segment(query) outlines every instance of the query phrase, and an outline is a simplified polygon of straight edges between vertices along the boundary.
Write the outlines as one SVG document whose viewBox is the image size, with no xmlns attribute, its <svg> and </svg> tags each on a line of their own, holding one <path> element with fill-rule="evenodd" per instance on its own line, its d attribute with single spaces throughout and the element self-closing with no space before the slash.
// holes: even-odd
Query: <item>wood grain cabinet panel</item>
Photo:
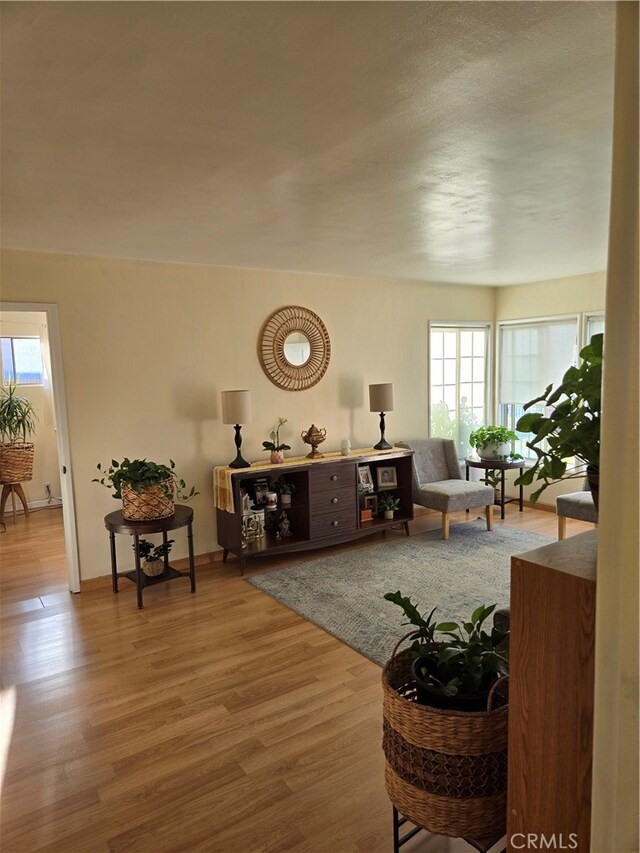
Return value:
<svg viewBox="0 0 640 853">
<path fill-rule="evenodd" d="M 549 842 L 553 849 L 568 849 L 588 853 L 590 846 L 591 784 L 594 683 L 595 609 L 597 531 L 590 531 L 512 558 L 511 580 L 510 695 L 509 712 L 508 851 L 522 850 L 522 838 L 536 837 L 539 849 Z"/>
</svg>

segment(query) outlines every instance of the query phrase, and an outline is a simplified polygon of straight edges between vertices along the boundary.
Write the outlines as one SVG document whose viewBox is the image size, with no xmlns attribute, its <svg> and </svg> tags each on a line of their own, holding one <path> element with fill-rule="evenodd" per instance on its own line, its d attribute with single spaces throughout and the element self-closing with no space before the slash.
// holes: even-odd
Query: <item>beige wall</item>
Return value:
<svg viewBox="0 0 640 853">
<path fill-rule="evenodd" d="M 35 408 L 37 420 L 35 434 L 30 438 L 34 443 L 34 467 L 32 480 L 22 484 L 28 503 L 45 501 L 46 497 L 43 483 L 50 483 L 52 496 L 60 498 L 60 481 L 58 459 L 57 441 L 52 400 L 43 386 L 25 386 L 19 387 L 19 393 L 31 401 Z M 5 336 L 40 336 L 41 327 L 46 324 L 46 314 L 39 312 L 30 313 L 22 312 L 0 312 L 0 335 Z"/>
<path fill-rule="evenodd" d="M 604 310 L 605 300 L 606 272 L 602 271 L 593 273 L 499 288 L 496 289 L 496 321 L 543 317 Z"/>
<path fill-rule="evenodd" d="M 7 251 L 2 254 L 2 298 L 6 301 L 49 302 L 58 304 L 65 377 L 79 537 L 81 577 L 85 579 L 109 572 L 108 544 L 103 524 L 104 515 L 118 506 L 105 490 L 91 482 L 97 462 L 114 458 L 143 456 L 159 461 L 175 459 L 181 475 L 202 492 L 193 503 L 196 516 L 194 531 L 196 553 L 205 553 L 218 548 L 211 491 L 211 467 L 228 462 L 235 454 L 232 428 L 221 423 L 219 391 L 244 387 L 252 390 L 253 423 L 243 428 L 243 452 L 249 460 L 266 458 L 260 449 L 278 415 L 289 419 L 282 436 L 297 454 L 307 450 L 298 435 L 313 422 L 328 429 L 327 449 L 338 449 L 341 438 L 350 437 L 354 447 L 371 445 L 379 437 L 377 416 L 368 412 L 368 383 L 390 381 L 395 384 L 395 411 L 386 418 L 389 441 L 425 434 L 427 423 L 427 337 L 429 320 L 493 321 L 495 296 L 493 288 L 467 287 L 139 262 Z M 286 392 L 271 384 L 262 371 L 256 353 L 258 333 L 269 313 L 286 304 L 301 304 L 320 314 L 331 336 L 332 360 L 326 375 L 316 387 L 304 392 Z M 181 536 L 176 536 L 177 555 L 186 553 Z"/>
</svg>

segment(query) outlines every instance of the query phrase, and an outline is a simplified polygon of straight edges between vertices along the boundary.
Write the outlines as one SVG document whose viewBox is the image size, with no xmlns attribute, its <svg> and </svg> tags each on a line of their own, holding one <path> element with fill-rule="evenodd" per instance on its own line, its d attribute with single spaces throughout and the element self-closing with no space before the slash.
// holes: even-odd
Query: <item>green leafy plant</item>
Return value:
<svg viewBox="0 0 640 853">
<path fill-rule="evenodd" d="M 431 406 L 431 435 L 454 440 L 458 457 L 463 459 L 468 453 L 470 432 L 478 425 L 472 411 L 468 406 L 466 397 L 462 397 L 460 401 L 458 419 L 452 417 L 446 404 L 443 400 Z"/>
<path fill-rule="evenodd" d="M 516 485 L 531 485 L 536 479 L 544 482 L 529 498 L 534 505 L 541 494 L 552 482 L 579 477 L 584 477 L 585 473 L 597 474 L 599 470 L 602 369 L 603 365 L 603 334 L 596 334 L 580 353 L 581 363 L 579 367 L 570 366 L 556 390 L 551 383 L 541 395 L 525 405 L 525 411 L 535 405 L 543 403 L 552 413 L 529 412 L 520 417 L 516 426 L 518 431 L 533 434 L 533 438 L 525 443 L 537 455 L 533 466 L 515 481 Z M 578 461 L 569 468 L 569 461 Z"/>
<path fill-rule="evenodd" d="M 140 539 L 138 543 L 138 551 L 139 557 L 147 562 L 155 562 L 162 559 L 170 553 L 173 544 L 175 540 L 171 539 L 164 543 L 157 545 L 145 539 Z M 135 553 L 135 542 L 133 548 Z"/>
<path fill-rule="evenodd" d="M 415 668 L 429 692 L 441 697 L 472 696 L 483 693 L 501 676 L 508 674 L 507 652 L 502 648 L 509 631 L 503 626 L 493 625 L 489 631 L 483 628 L 484 621 L 494 612 L 496 604 L 476 607 L 468 622 L 444 622 L 438 623 L 434 620 L 435 608 L 425 617 L 411 600 L 399 591 L 383 595 L 385 599 L 399 606 L 408 620 L 407 624 L 413 625 L 416 630 L 410 634 L 411 648 L 416 660 Z M 442 634 L 442 638 L 437 638 L 436 633 Z"/>
<path fill-rule="evenodd" d="M 172 497 L 175 491 L 176 500 L 187 501 L 199 494 L 193 486 L 188 492 L 185 481 L 177 476 L 175 472 L 175 462 L 170 459 L 170 466 L 146 460 L 130 460 L 126 458 L 121 462 L 112 459 L 110 467 L 104 468 L 98 463 L 97 468 L 102 476 L 91 480 L 113 490 L 113 498 L 122 499 L 122 483 L 128 484 L 134 491 L 139 493 L 151 486 L 160 486 L 166 497 Z"/>
<path fill-rule="evenodd" d="M 389 494 L 383 494 L 379 496 L 379 501 L 381 508 L 385 511 L 397 511 L 400 507 L 400 499 Z"/>
<path fill-rule="evenodd" d="M 279 417 L 277 422 L 272 429 L 270 433 L 270 441 L 262 441 L 263 449 L 277 452 L 291 449 L 291 447 L 285 443 L 281 443 L 279 436 L 280 428 L 289 420 L 285 418 Z"/>
<path fill-rule="evenodd" d="M 33 404 L 25 397 L 17 394 L 18 387 L 16 382 L 9 382 L 7 386 L 0 386 L 0 443 L 11 445 L 26 442 L 27 438 L 35 431 L 37 416 Z"/>
<path fill-rule="evenodd" d="M 492 425 L 478 427 L 470 434 L 469 439 L 471 446 L 480 451 L 491 445 L 499 446 L 505 444 L 518 440 L 518 436 L 512 431 L 502 426 Z M 512 454 L 505 454 L 502 458 L 522 458 L 521 456 Z"/>
<path fill-rule="evenodd" d="M 273 481 L 273 488 L 277 493 L 282 495 L 287 494 L 292 495 L 296 490 L 296 486 L 293 481 L 282 478 L 278 478 Z"/>
</svg>

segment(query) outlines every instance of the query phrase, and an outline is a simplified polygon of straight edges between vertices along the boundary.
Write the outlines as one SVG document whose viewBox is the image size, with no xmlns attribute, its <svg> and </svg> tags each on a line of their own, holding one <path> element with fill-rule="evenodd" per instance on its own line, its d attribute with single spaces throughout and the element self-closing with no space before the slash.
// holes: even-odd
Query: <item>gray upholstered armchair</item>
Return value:
<svg viewBox="0 0 640 853">
<path fill-rule="evenodd" d="M 473 508 L 485 507 L 487 527 L 491 531 L 493 519 L 494 489 L 485 485 L 462 480 L 454 442 L 448 439 L 430 438 L 397 443 L 397 446 L 408 447 L 414 451 L 412 497 L 414 503 L 442 513 L 442 538 L 446 540 L 449 536 L 449 514 L 454 511 L 467 510 Z"/>
<path fill-rule="evenodd" d="M 558 539 L 563 541 L 566 537 L 566 520 L 569 518 L 591 522 L 597 525 L 598 521 L 598 512 L 595 506 L 591 492 L 588 487 L 588 481 L 585 479 L 583 483 L 583 490 L 581 491 L 559 496 L 556 500 L 556 510 L 558 518 Z"/>
</svg>

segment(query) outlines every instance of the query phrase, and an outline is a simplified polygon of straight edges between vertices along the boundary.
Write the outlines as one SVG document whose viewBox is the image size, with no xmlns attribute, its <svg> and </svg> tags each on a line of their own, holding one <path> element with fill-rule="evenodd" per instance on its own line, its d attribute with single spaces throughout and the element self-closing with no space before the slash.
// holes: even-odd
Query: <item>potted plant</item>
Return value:
<svg viewBox="0 0 640 853">
<path fill-rule="evenodd" d="M 156 577 L 163 573 L 165 566 L 165 558 L 170 553 L 174 540 L 172 539 L 166 541 L 159 545 L 154 545 L 154 543 L 144 539 L 140 539 L 138 543 L 138 554 L 142 561 L 142 569 L 144 574 L 149 577 Z M 135 544 L 132 546 L 135 552 Z"/>
<path fill-rule="evenodd" d="M 435 608 L 424 617 L 410 599 L 398 591 L 383 597 L 401 607 L 412 629 L 397 645 L 383 670 L 383 747 L 386 761 L 385 778 L 388 794 L 394 806 L 403 816 L 433 833 L 483 840 L 478 849 L 487 849 L 502 837 L 506 829 L 507 748 L 508 744 L 508 698 L 502 689 L 506 686 L 507 656 L 502 649 L 508 633 L 505 627 L 486 628 L 485 623 L 496 605 L 476 607 L 468 623 L 435 622 Z M 411 647 L 398 651 L 405 640 L 411 640 Z"/>
<path fill-rule="evenodd" d="M 288 419 L 279 417 L 277 424 L 275 424 L 270 433 L 270 441 L 263 441 L 263 450 L 270 450 L 270 460 L 272 464 L 278 464 L 284 462 L 284 451 L 292 449 L 289 445 L 280 442 L 279 435 L 280 428 L 286 423 Z"/>
<path fill-rule="evenodd" d="M 517 431 L 534 434 L 527 446 L 537 455 L 534 464 L 515 481 L 516 485 L 531 485 L 535 479 L 543 483 L 529 498 L 534 505 L 542 492 L 553 482 L 587 476 L 596 508 L 598 507 L 598 494 L 602 373 L 603 363 L 603 334 L 596 334 L 580 352 L 581 363 L 579 367 L 570 366 L 556 390 L 551 383 L 540 396 L 524 405 L 525 410 L 542 403 L 549 413 L 529 412 L 518 419 Z"/>
<path fill-rule="evenodd" d="M 122 500 L 122 510 L 124 518 L 130 520 L 150 520 L 162 518 L 172 515 L 175 508 L 174 497 L 181 501 L 186 501 L 199 494 L 193 486 L 188 493 L 185 481 L 179 478 L 175 472 L 175 463 L 172 459 L 169 466 L 142 459 L 130 460 L 126 457 L 122 462 L 112 461 L 108 468 L 103 469 L 101 463 L 96 466 L 102 476 L 91 480 L 113 490 L 113 498 Z"/>
<path fill-rule="evenodd" d="M 24 482 L 33 478 L 34 444 L 26 440 L 35 430 L 37 416 L 33 404 L 25 397 L 17 394 L 18 387 L 16 382 L 11 382 L 6 386 L 0 386 L 0 483 L 4 484 Z"/>
<path fill-rule="evenodd" d="M 469 441 L 472 447 L 476 449 L 482 460 L 496 460 L 503 461 L 507 459 L 512 455 L 510 443 L 514 441 L 518 440 L 518 436 L 512 431 L 502 426 L 492 425 L 479 427 L 469 435 Z"/>
<path fill-rule="evenodd" d="M 384 512 L 384 519 L 393 519 L 395 511 L 399 510 L 400 504 L 400 499 L 388 494 L 383 494 L 379 496 L 379 503 Z"/>
<path fill-rule="evenodd" d="M 290 480 L 282 478 L 275 481 L 274 486 L 275 489 L 279 495 L 280 501 L 283 506 L 290 505 L 291 503 L 291 496 L 296 490 L 296 484 Z"/>
<path fill-rule="evenodd" d="M 483 624 L 495 609 L 496 605 L 476 607 L 468 621 L 435 623 L 435 607 L 427 617 L 421 614 L 411 600 L 398 592 L 385 594 L 384 598 L 401 607 L 410 624 L 416 628 L 409 636 L 413 656 L 412 670 L 418 689 L 419 702 L 436 707 L 475 711 L 486 709 L 489 691 L 497 679 L 508 674 L 508 662 L 503 647 L 508 631 L 504 626 L 493 626 L 490 631 L 483 630 Z M 442 634 L 442 638 L 435 638 L 436 633 Z"/>
</svg>

